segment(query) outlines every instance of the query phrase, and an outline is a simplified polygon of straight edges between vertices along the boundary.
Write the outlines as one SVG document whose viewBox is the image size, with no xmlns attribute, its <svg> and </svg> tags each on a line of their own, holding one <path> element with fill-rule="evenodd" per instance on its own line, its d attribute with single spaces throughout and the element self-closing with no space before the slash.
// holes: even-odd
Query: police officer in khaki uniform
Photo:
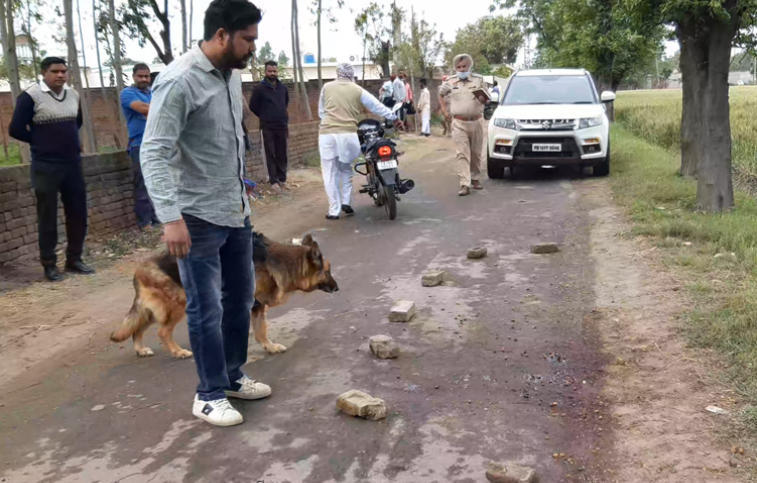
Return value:
<svg viewBox="0 0 757 483">
<path fill-rule="evenodd" d="M 474 94 L 478 89 L 486 93 L 486 86 L 482 76 L 472 73 L 473 59 L 469 54 L 460 54 L 455 57 L 453 62 L 457 75 L 451 77 L 439 88 L 439 103 L 446 119 L 452 121 L 452 138 L 456 145 L 457 157 L 457 169 L 461 185 L 459 196 L 465 196 L 470 194 L 470 186 L 477 190 L 483 189 L 479 179 L 481 166 L 484 154 L 484 121 L 483 117 L 484 107 L 487 99 L 484 93 Z M 445 103 L 445 99 L 449 95 L 450 105 L 448 112 Z"/>
</svg>

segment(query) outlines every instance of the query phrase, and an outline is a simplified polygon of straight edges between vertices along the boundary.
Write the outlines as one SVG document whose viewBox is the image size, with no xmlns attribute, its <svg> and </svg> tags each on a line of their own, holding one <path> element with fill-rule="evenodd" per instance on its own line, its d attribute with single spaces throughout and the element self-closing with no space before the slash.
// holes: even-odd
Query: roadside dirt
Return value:
<svg viewBox="0 0 757 483">
<path fill-rule="evenodd" d="M 738 441 L 728 441 L 724 435 L 730 416 L 707 413 L 705 407 L 714 405 L 730 411 L 736 406 L 736 395 L 715 380 L 717 361 L 705 352 L 686 347 L 683 337 L 678 331 L 680 314 L 687 309 L 681 289 L 685 283 L 664 269 L 653 248 L 626 236 L 630 228 L 619 209 L 607 201 L 613 198 L 606 182 L 593 180 L 576 184 L 582 205 L 594 222 L 589 241 L 596 272 L 595 282 L 596 310 L 588 317 L 599 327 L 603 337 L 604 349 L 611 357 L 599 412 L 612 419 L 613 434 L 605 439 L 614 449 L 605 456 L 604 473 L 608 482 L 637 483 L 697 483 L 745 481 L 744 468 L 754 465 L 747 456 L 731 453 L 740 447 Z M 606 448 L 596 448 L 599 453 L 605 452 Z"/>
</svg>

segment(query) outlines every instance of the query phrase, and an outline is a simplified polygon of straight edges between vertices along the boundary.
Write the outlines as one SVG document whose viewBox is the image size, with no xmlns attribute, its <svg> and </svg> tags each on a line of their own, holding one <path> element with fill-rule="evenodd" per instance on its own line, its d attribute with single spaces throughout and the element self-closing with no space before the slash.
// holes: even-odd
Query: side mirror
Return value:
<svg viewBox="0 0 757 483">
<path fill-rule="evenodd" d="M 616 98 L 616 94 L 611 91 L 603 91 L 601 95 L 601 101 L 604 102 L 611 102 L 615 100 Z"/>
</svg>

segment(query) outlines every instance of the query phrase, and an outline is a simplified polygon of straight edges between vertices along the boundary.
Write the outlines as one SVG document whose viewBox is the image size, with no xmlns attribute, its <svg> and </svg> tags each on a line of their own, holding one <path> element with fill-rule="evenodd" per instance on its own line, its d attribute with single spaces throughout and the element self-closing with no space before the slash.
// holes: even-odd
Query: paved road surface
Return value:
<svg viewBox="0 0 757 483">
<path fill-rule="evenodd" d="M 298 482 L 444 483 L 483 482 L 487 461 L 513 461 L 535 467 L 544 482 L 595 481 L 593 452 L 603 429 L 594 412 L 605 363 L 594 328 L 583 322 L 594 306 L 592 264 L 588 254 L 588 220 L 573 189 L 572 173 L 541 174 L 532 179 L 484 183 L 487 190 L 458 198 L 451 141 L 434 138 L 409 143 L 403 174 L 416 180 L 416 188 L 399 205 L 399 218 L 392 222 L 363 195 L 356 195 L 356 216 L 336 222 L 324 220 L 325 202 L 297 203 L 280 208 L 280 213 L 295 211 L 299 224 L 264 221 L 279 238 L 301 236 L 304 226 L 312 231 L 332 265 L 342 291 L 332 296 L 320 293 L 294 297 L 288 306 L 271 311 L 272 340 L 289 346 L 288 353 L 268 357 L 253 340 L 248 374 L 273 386 L 273 396 L 265 401 L 234 402 L 246 419 L 242 426 L 218 429 L 192 418 L 190 410 L 196 378 L 193 361 L 172 361 L 158 345 L 153 329 L 148 338 L 157 356 L 138 360 L 131 351 L 105 345 L 106 330 L 96 336 L 100 346 L 111 349 L 80 358 L 75 366 L 62 363 L 45 373 L 29 372 L 13 383 L 20 388 L 25 378 L 34 386 L 1 396 L 0 481 L 9 482 Z M 389 417 L 380 423 L 354 419 L 334 410 L 337 395 L 355 387 L 388 401 Z M 388 333 L 403 347 L 400 359 L 376 361 L 366 349 L 369 336 Z M 397 299 L 414 300 L 420 312 L 409 324 L 387 322 L 388 310 Z M 421 275 L 429 269 L 448 269 L 459 281 L 458 287 L 422 288 Z M 560 242 L 564 251 L 554 255 L 531 255 L 528 247 L 540 241 Z M 489 256 L 481 261 L 466 260 L 466 250 L 479 244 L 489 248 Z M 129 306 L 111 307 L 115 325 Z M 176 330 L 179 343 L 188 348 L 185 325 Z M 123 282 L 122 299 L 131 300 L 131 284 Z"/>
</svg>

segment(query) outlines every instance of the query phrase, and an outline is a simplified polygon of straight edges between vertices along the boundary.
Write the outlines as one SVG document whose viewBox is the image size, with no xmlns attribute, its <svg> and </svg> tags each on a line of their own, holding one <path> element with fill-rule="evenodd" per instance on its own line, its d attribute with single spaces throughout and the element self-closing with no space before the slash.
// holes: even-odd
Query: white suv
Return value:
<svg viewBox="0 0 757 483">
<path fill-rule="evenodd" d="M 488 134 L 488 174 L 491 179 L 503 178 L 505 169 L 522 165 L 549 166 L 576 164 L 582 167 L 593 167 L 594 176 L 607 176 L 610 170 L 610 153 L 609 124 L 604 103 L 615 100 L 615 94 L 608 91 L 599 96 L 590 74 L 582 69 L 519 70 L 511 79 L 505 91 L 500 104 L 489 123 Z"/>
</svg>

